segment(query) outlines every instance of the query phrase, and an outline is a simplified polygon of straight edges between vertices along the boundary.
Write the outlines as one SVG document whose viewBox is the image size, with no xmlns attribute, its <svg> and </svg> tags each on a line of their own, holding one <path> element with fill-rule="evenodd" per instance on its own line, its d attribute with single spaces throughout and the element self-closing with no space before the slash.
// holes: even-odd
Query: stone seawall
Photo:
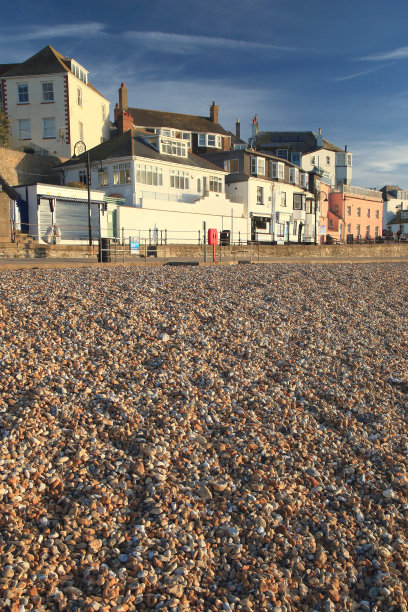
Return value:
<svg viewBox="0 0 408 612">
<path fill-rule="evenodd" d="M 230 247 L 216 247 L 216 260 L 229 259 L 248 259 L 257 260 L 294 258 L 305 259 L 333 258 L 340 259 L 389 259 L 408 258 L 408 244 L 340 245 L 309 246 L 297 245 L 280 246 L 264 245 L 245 245 Z M 96 257 L 98 252 L 97 244 L 92 249 L 88 246 L 71 245 L 48 245 L 44 243 L 38 243 L 23 236 L 18 236 L 15 243 L 0 243 L 0 258 L 79 258 Z M 147 259 L 182 258 L 204 260 L 204 247 L 197 245 L 160 245 L 147 247 Z M 211 261 L 213 254 L 212 247 L 207 246 L 207 261 Z M 145 253 L 143 246 L 140 253 L 140 260 L 144 257 Z M 137 261 L 139 258 L 132 256 L 132 260 Z"/>
</svg>

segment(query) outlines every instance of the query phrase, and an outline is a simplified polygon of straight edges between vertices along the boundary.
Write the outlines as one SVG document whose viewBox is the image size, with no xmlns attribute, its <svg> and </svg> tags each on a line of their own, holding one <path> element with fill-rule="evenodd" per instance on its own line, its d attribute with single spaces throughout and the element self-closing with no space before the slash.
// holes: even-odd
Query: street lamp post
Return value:
<svg viewBox="0 0 408 612">
<path fill-rule="evenodd" d="M 78 156 L 83 153 L 86 153 L 86 162 L 87 182 L 88 204 L 88 222 L 89 242 L 89 246 L 92 246 L 93 242 L 92 233 L 91 210 L 90 186 L 91 180 L 90 157 L 89 151 L 86 150 L 86 144 L 82 141 L 78 141 L 74 146 L 74 156 Z"/>
</svg>

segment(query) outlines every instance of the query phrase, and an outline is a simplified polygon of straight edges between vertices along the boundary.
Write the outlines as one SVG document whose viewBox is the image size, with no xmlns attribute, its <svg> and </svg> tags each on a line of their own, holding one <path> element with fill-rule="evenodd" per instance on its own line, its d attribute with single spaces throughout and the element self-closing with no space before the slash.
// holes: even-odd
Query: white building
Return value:
<svg viewBox="0 0 408 612">
<path fill-rule="evenodd" d="M 256 119 L 253 128 L 253 136 L 250 143 L 257 151 L 273 155 L 290 162 L 308 172 L 318 172 L 323 178 L 325 183 L 333 187 L 340 187 L 345 184 L 350 185 L 352 181 L 352 155 L 346 148 L 342 149 L 323 138 L 320 128 L 317 134 L 311 131 L 302 132 L 298 131 L 276 131 L 272 132 L 266 131 L 258 131 L 258 124 Z"/>
<path fill-rule="evenodd" d="M 219 231 L 228 230 L 234 233 L 241 232 L 246 239 L 247 223 L 244 204 L 230 202 L 225 193 L 225 171 L 206 160 L 191 153 L 185 140 L 165 137 L 161 135 L 130 130 L 90 151 L 91 183 L 94 188 L 99 189 L 109 197 L 121 198 L 124 204 L 115 207 L 109 206 L 107 213 L 114 217 L 110 224 L 119 237 L 161 238 L 165 231 L 168 242 L 196 244 L 203 239 L 204 224 Z M 64 163 L 65 183 L 86 182 L 86 159 L 85 154 Z"/>
<path fill-rule="evenodd" d="M 398 186 L 390 185 L 386 185 L 380 190 L 383 195 L 383 220 L 382 224 L 383 230 L 390 230 L 389 226 L 392 222 L 395 216 L 398 215 L 398 211 L 408 210 L 408 191 L 401 190 Z"/>
<path fill-rule="evenodd" d="M 205 155 L 206 158 L 229 172 L 226 178 L 226 193 L 230 199 L 244 204 L 248 222 L 247 233 L 251 240 L 269 243 L 283 243 L 314 242 L 317 229 L 314 213 L 314 197 L 308 190 L 309 174 L 293 164 L 280 158 L 264 154 L 248 149 Z"/>
<path fill-rule="evenodd" d="M 109 138 L 109 101 L 98 92 L 88 81 L 88 71 L 72 58 L 66 58 L 49 45 L 36 54 L 20 64 L 8 65 L 0 65 L 0 103 L 11 124 L 12 145 L 19 143 L 23 149 L 69 157 L 74 153 L 74 146 L 77 141 L 83 141 L 88 149 L 97 145 Z"/>
</svg>

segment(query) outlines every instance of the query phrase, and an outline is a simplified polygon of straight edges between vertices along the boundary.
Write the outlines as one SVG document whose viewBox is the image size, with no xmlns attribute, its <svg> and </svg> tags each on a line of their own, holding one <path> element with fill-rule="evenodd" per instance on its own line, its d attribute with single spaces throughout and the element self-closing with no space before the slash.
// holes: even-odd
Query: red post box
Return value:
<svg viewBox="0 0 408 612">
<path fill-rule="evenodd" d="M 209 230 L 208 228 L 208 244 L 211 245 L 216 246 L 218 243 L 218 233 L 217 229 L 210 228 Z"/>
</svg>

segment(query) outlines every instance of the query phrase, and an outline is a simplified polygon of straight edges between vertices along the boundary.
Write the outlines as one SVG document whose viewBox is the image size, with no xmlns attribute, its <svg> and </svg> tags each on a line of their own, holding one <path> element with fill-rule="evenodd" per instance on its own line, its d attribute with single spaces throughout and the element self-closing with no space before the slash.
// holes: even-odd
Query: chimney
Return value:
<svg viewBox="0 0 408 612">
<path fill-rule="evenodd" d="M 127 94 L 127 88 L 126 88 L 124 83 L 121 83 L 121 86 L 119 90 L 119 109 L 122 111 L 126 111 L 128 107 Z"/>
<path fill-rule="evenodd" d="M 120 113 L 119 109 L 119 105 L 117 102 L 114 109 L 114 123 L 117 124 L 118 118 Z"/>
<path fill-rule="evenodd" d="M 124 111 L 123 111 L 119 113 L 117 123 L 119 134 L 123 134 L 129 130 L 133 128 L 133 118 L 131 114 Z"/>
<path fill-rule="evenodd" d="M 345 149 L 344 149 L 347 154 L 347 145 L 345 145 Z"/>
<path fill-rule="evenodd" d="M 252 121 L 252 139 L 254 140 L 258 131 L 258 119 L 256 114 Z"/>
<path fill-rule="evenodd" d="M 322 131 L 320 127 L 318 130 L 318 135 L 316 141 L 316 145 L 317 147 L 321 147 L 323 146 Z"/>
<path fill-rule="evenodd" d="M 236 121 L 236 134 L 237 138 L 240 138 L 240 122 L 239 117 Z"/>
<path fill-rule="evenodd" d="M 216 105 L 215 104 L 214 100 L 210 109 L 210 120 L 214 123 L 218 123 L 218 119 L 219 107 Z"/>
</svg>

